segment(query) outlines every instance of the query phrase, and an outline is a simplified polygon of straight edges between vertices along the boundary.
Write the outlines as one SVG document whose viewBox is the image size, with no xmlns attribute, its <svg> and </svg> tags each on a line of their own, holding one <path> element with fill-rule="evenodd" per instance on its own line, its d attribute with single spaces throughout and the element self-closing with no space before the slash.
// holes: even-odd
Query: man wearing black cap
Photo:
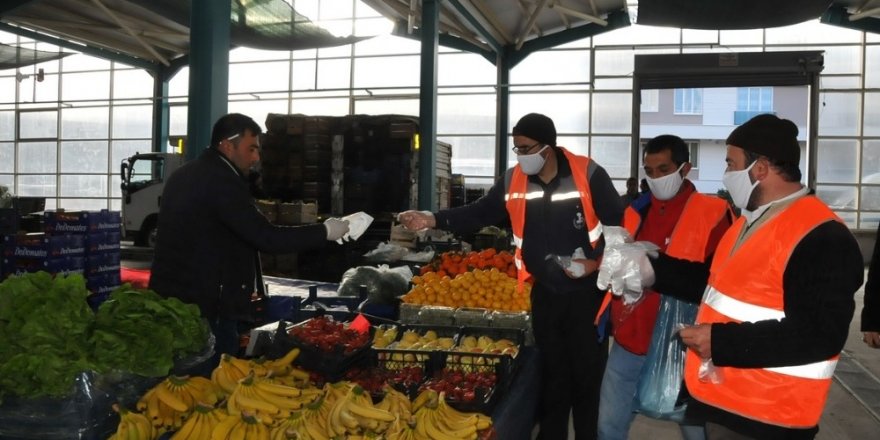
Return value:
<svg viewBox="0 0 880 440">
<path fill-rule="evenodd" d="M 606 170 L 587 157 L 574 154 L 556 144 L 556 130 L 552 120 L 545 115 L 530 113 L 521 118 L 513 128 L 513 142 L 518 164 L 508 170 L 482 198 L 469 205 L 436 213 L 409 211 L 400 214 L 399 219 L 404 226 L 414 230 L 435 227 L 459 233 L 474 231 L 481 227 L 510 221 L 516 247 L 515 260 L 519 269 L 518 278 L 522 283 L 531 275 L 532 323 L 541 361 L 542 392 L 539 411 L 540 439 L 567 439 L 569 414 L 573 414 L 573 424 L 578 439 L 595 439 L 596 433 L 599 389 L 607 356 L 607 341 L 600 337 L 602 330 L 592 324 L 602 298 L 596 286 L 596 268 L 603 249 L 602 225 L 619 225 L 623 207 Z M 571 257 L 579 247 L 585 255 L 572 257 L 572 264 L 563 267 L 555 256 Z"/>
<path fill-rule="evenodd" d="M 705 421 L 709 440 L 752 438 L 808 439 L 815 437 L 839 353 L 845 342 L 854 309 L 853 296 L 862 283 L 864 266 L 858 245 L 843 221 L 800 183 L 798 129 L 793 122 L 766 113 L 753 118 L 734 130 L 727 139 L 727 169 L 722 179 L 735 205 L 742 209 L 742 215 L 720 240 L 707 274 L 704 265 L 674 259 L 662 254 L 651 262 L 656 278 L 654 289 L 678 293 L 683 297 L 703 297 L 695 324 L 679 332 L 688 350 L 685 368 L 685 382 L 693 399 L 687 414 Z"/>
</svg>

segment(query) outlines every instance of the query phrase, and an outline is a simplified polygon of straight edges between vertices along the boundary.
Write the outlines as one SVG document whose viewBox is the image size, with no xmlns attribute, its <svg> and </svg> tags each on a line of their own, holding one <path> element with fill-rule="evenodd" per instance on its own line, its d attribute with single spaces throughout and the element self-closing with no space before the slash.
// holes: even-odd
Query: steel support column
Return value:
<svg viewBox="0 0 880 440">
<path fill-rule="evenodd" d="M 418 191 L 418 209 L 423 210 L 436 210 L 438 206 L 438 197 L 436 191 L 436 141 L 438 58 L 438 35 L 440 4 L 441 0 L 422 0 L 421 39 L 420 102 L 419 106 L 420 134 L 420 147 L 418 152 L 419 166 Z"/>
<path fill-rule="evenodd" d="M 231 1 L 193 0 L 190 31 L 190 56 L 187 144 L 185 155 L 188 160 L 197 157 L 203 149 L 209 145 L 212 126 L 214 122 L 227 112 L 228 96 L 228 66 L 230 42 L 230 25 Z"/>
<path fill-rule="evenodd" d="M 506 171 L 508 159 L 508 138 L 510 115 L 510 71 L 509 58 L 504 54 L 498 54 L 496 63 L 496 150 L 495 173 L 496 178 L 502 177 Z"/>
</svg>

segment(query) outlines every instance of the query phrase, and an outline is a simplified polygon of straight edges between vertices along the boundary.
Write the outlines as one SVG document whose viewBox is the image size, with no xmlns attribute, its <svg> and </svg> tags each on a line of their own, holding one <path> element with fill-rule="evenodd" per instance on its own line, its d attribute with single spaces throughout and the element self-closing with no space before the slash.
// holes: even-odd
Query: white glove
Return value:
<svg viewBox="0 0 880 440">
<path fill-rule="evenodd" d="M 586 259 L 585 253 L 581 247 L 578 247 L 574 252 L 570 258 L 568 265 L 566 268 L 570 276 L 574 278 L 578 278 L 582 277 L 586 274 L 586 270 L 585 266 L 581 263 L 574 260 L 582 260 Z"/>
<path fill-rule="evenodd" d="M 436 220 L 433 213 L 429 211 L 420 211 L 410 210 L 398 214 L 397 221 L 409 230 L 417 231 L 432 228 L 436 226 Z"/>
<path fill-rule="evenodd" d="M 331 218 L 326 219 L 323 223 L 327 232 L 326 240 L 330 241 L 335 241 L 341 239 L 349 230 L 349 225 L 347 221 L 340 219 L 331 217 Z"/>
<path fill-rule="evenodd" d="M 603 230 L 602 230 L 605 242 L 606 249 L 609 247 L 621 245 L 625 243 L 631 243 L 633 240 L 629 233 L 625 228 L 618 226 L 603 226 Z"/>
<path fill-rule="evenodd" d="M 337 243 L 342 244 L 343 240 L 348 241 L 353 241 L 358 239 L 363 234 L 373 221 L 373 217 L 366 213 L 361 211 L 344 217 L 342 219 L 343 221 L 347 221 L 349 225 L 349 231 L 341 238 L 337 240 Z"/>
</svg>

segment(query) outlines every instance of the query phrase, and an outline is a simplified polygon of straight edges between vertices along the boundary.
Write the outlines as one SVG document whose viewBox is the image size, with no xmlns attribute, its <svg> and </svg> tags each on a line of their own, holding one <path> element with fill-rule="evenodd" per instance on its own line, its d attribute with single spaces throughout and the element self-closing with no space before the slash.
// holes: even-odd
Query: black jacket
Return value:
<svg viewBox="0 0 880 440">
<path fill-rule="evenodd" d="M 273 253 L 294 252 L 316 247 L 326 243 L 326 230 L 322 224 L 290 227 L 272 225 L 257 209 L 250 193 L 248 183 L 229 162 L 213 149 L 207 149 L 199 158 L 184 165 L 167 180 L 161 200 L 155 252 L 150 287 L 159 294 L 199 305 L 205 317 L 244 320 L 249 319 L 249 299 L 255 288 L 258 264 L 258 251 Z"/>
<path fill-rule="evenodd" d="M 861 330 L 865 332 L 871 331 L 875 332 L 880 331 L 880 225 L 878 225 L 878 230 L 876 235 L 874 248 L 867 279 L 864 290 L 864 307 L 862 312 L 861 325 Z"/>
</svg>

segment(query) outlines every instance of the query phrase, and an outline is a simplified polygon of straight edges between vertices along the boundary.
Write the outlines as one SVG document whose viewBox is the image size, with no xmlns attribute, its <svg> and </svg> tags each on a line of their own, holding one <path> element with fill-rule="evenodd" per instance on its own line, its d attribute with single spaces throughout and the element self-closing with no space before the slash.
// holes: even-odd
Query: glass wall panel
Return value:
<svg viewBox="0 0 880 440">
<path fill-rule="evenodd" d="M 817 161 L 818 165 L 817 174 L 817 180 L 822 183 L 857 183 L 858 179 L 858 142 L 854 140 L 820 139 L 818 144 Z"/>
<path fill-rule="evenodd" d="M 724 30 L 720 31 L 720 44 L 726 46 L 755 45 L 761 45 L 764 41 L 764 31 L 761 29 L 752 29 L 748 30 Z"/>
<path fill-rule="evenodd" d="M 67 72 L 94 70 L 107 70 L 111 68 L 111 63 L 109 60 L 80 53 L 74 53 L 76 54 L 67 56 L 61 60 L 63 70 Z"/>
<path fill-rule="evenodd" d="M 861 80 L 860 76 L 852 76 L 832 76 L 834 77 L 824 76 L 820 76 L 820 89 L 857 89 L 861 88 Z"/>
<path fill-rule="evenodd" d="M 188 107 L 181 105 L 170 106 L 169 113 L 169 135 L 174 135 L 179 136 L 187 134 L 188 118 Z"/>
<path fill-rule="evenodd" d="M 0 140 L 15 140 L 15 111 L 0 111 Z"/>
<path fill-rule="evenodd" d="M 60 167 L 60 173 L 105 173 L 115 171 L 116 166 L 112 169 L 108 167 L 108 143 L 105 141 L 69 141 L 67 142 L 61 142 Z"/>
<path fill-rule="evenodd" d="M 495 115 L 496 103 L 495 95 L 442 95 L 438 97 L 437 118 L 437 132 L 449 134 L 469 133 L 474 134 L 494 134 L 496 119 Z"/>
<path fill-rule="evenodd" d="M 7 103 L 12 103 L 16 102 L 16 92 L 18 85 L 16 80 L 14 76 L 9 76 L 5 77 L 0 77 L 0 102 Z"/>
<path fill-rule="evenodd" d="M 395 56 L 391 57 L 382 57 L 360 58 L 355 59 L 354 76 L 354 87 L 358 88 L 381 87 L 388 87 L 419 86 L 420 61 L 418 56 Z"/>
<path fill-rule="evenodd" d="M 595 75 L 601 76 L 608 75 L 632 75 L 634 68 L 634 53 L 630 50 L 595 50 Z"/>
<path fill-rule="evenodd" d="M 766 29 L 766 44 L 770 45 L 777 44 L 822 44 L 845 43 L 860 43 L 862 33 L 857 31 L 821 23 L 817 20 L 793 25 Z"/>
<path fill-rule="evenodd" d="M 835 210 L 848 209 L 855 209 L 857 197 L 857 186 L 831 185 L 825 185 L 817 184 L 816 191 L 816 195 L 830 207 Z"/>
<path fill-rule="evenodd" d="M 880 183 L 880 140 L 864 140 L 862 143 L 862 162 L 861 166 L 862 174 L 862 182 L 867 183 Z"/>
<path fill-rule="evenodd" d="M 510 98 L 510 120 L 508 125 L 511 129 L 521 117 L 532 112 L 541 113 L 553 119 L 557 133 L 589 133 L 588 125 L 590 112 L 589 93 L 511 93 Z"/>
<path fill-rule="evenodd" d="M 107 209 L 107 199 L 85 199 L 63 198 L 65 199 L 60 199 L 58 208 L 68 210 L 96 210 Z M 119 210 L 118 206 L 115 210 Z"/>
<path fill-rule="evenodd" d="M 637 25 L 633 25 L 626 27 L 603 33 L 593 37 L 594 46 L 616 45 L 669 44 L 678 44 L 680 41 L 680 30 L 675 28 Z"/>
<path fill-rule="evenodd" d="M 114 85 L 113 92 L 113 97 L 117 99 L 134 98 L 149 98 L 153 96 L 153 77 L 143 69 L 133 69 L 131 70 L 118 70 L 114 71 L 113 76 Z"/>
<path fill-rule="evenodd" d="M 350 73 L 351 61 L 348 59 L 332 59 L 328 60 L 319 60 L 317 70 L 317 81 L 318 89 L 339 89 L 344 88 L 346 89 L 350 87 Z"/>
<path fill-rule="evenodd" d="M 627 178 L 630 174 L 630 149 L 631 137 L 613 137 L 595 136 L 591 138 L 590 157 L 605 169 L 612 178 Z"/>
<path fill-rule="evenodd" d="M 632 93 L 593 93 L 592 112 L 593 117 L 592 126 L 592 133 L 631 133 L 632 129 Z"/>
<path fill-rule="evenodd" d="M 856 93 L 848 93 L 824 92 L 820 95 L 819 124 L 819 136 L 853 136 L 858 134 L 860 115 L 860 96 Z"/>
<path fill-rule="evenodd" d="M 287 61 L 279 61 L 275 62 L 241 63 L 229 65 L 229 85 L 228 89 L 230 94 L 281 91 L 287 90 L 290 80 L 290 63 Z"/>
<path fill-rule="evenodd" d="M 14 172 L 15 158 L 15 144 L 11 142 L 0 142 L 0 173 L 10 173 Z"/>
<path fill-rule="evenodd" d="M 451 161 L 452 173 L 461 174 L 468 176 L 494 176 L 495 169 L 495 136 L 438 136 L 438 140 L 451 144 L 452 150 L 452 156 Z"/>
<path fill-rule="evenodd" d="M 108 197 L 108 179 L 106 174 L 103 175 L 61 175 L 61 179 L 59 197 Z M 106 201 L 101 202 L 106 206 Z"/>
<path fill-rule="evenodd" d="M 106 139 L 109 135 L 109 108 L 105 107 L 84 107 L 82 108 L 63 108 L 61 114 L 61 139 Z"/>
<path fill-rule="evenodd" d="M 420 54 L 420 42 L 414 39 L 404 38 L 388 35 L 383 35 L 361 41 L 354 45 L 355 52 L 356 56 L 376 55 Z"/>
<path fill-rule="evenodd" d="M 513 68 L 510 73 L 510 80 L 512 84 L 552 84 L 578 82 L 586 82 L 590 76 L 590 55 L 588 50 L 568 50 L 558 51 L 544 51 L 533 53 Z"/>
<path fill-rule="evenodd" d="M 56 173 L 57 142 L 19 142 L 18 161 L 18 173 Z"/>
<path fill-rule="evenodd" d="M 247 61 L 287 60 L 290 56 L 290 51 L 274 50 L 264 50 L 246 47 L 237 47 L 229 51 L 229 61 L 233 63 Z"/>
<path fill-rule="evenodd" d="M 230 101 L 228 104 L 228 111 L 238 113 L 245 114 L 255 120 L 265 131 L 267 115 L 270 113 L 283 114 L 288 114 L 288 100 L 258 100 L 256 101 Z"/>
<path fill-rule="evenodd" d="M 866 92 L 864 95 L 864 136 L 880 136 L 880 93 L 874 92 Z"/>
<path fill-rule="evenodd" d="M 55 109 L 48 111 L 28 111 L 19 113 L 19 135 L 20 139 L 30 139 L 53 138 L 57 138 L 57 123 L 58 113 Z"/>
<path fill-rule="evenodd" d="M 112 111 L 113 115 L 113 138 L 148 138 L 152 137 L 152 131 L 153 115 L 151 106 L 115 106 Z"/>
<path fill-rule="evenodd" d="M 355 108 L 354 114 L 396 114 L 418 116 L 419 112 L 419 100 L 414 98 L 412 99 L 408 98 L 394 99 L 359 99 L 354 102 Z"/>
<path fill-rule="evenodd" d="M 465 53 L 440 54 L 438 64 L 438 87 L 461 85 L 494 85 L 496 81 L 496 68 L 484 58 L 478 55 Z"/>
<path fill-rule="evenodd" d="M 94 72 L 76 73 L 70 74 L 66 73 L 62 75 L 62 100 L 67 101 L 90 100 L 105 100 L 109 98 L 110 94 L 110 71 Z"/>
<path fill-rule="evenodd" d="M 45 174 L 43 175 L 19 175 L 16 190 L 16 195 L 26 196 L 56 197 L 56 174 Z M 47 210 L 49 206 L 47 199 Z"/>
<path fill-rule="evenodd" d="M 876 186 L 866 186 L 862 188 L 860 210 L 867 210 L 880 211 L 880 185 Z M 880 179 L 879 178 L 877 183 L 880 183 Z"/>
<path fill-rule="evenodd" d="M 343 116 L 349 114 L 349 98 L 320 98 L 312 99 L 305 98 L 292 100 L 290 113 L 300 113 L 310 115 Z"/>
</svg>

